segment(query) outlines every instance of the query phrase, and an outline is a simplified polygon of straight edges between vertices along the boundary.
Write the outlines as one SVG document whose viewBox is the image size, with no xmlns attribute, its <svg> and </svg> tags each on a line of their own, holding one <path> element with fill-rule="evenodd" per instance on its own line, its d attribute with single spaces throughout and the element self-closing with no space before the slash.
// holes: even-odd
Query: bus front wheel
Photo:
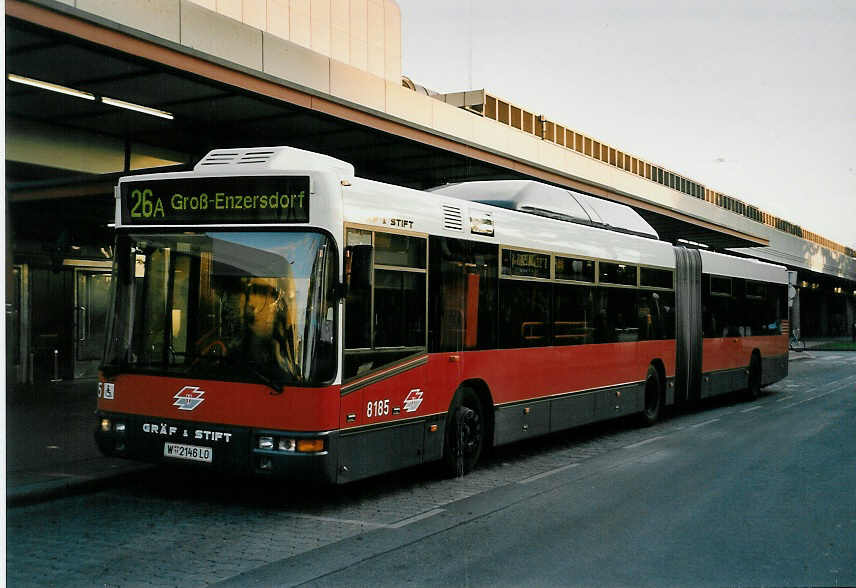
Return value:
<svg viewBox="0 0 856 588">
<path fill-rule="evenodd" d="M 478 395 L 470 388 L 460 388 L 456 394 L 447 416 L 444 455 L 444 460 L 449 473 L 460 477 L 471 471 L 480 457 L 484 444 L 485 432 L 484 409 Z"/>
</svg>

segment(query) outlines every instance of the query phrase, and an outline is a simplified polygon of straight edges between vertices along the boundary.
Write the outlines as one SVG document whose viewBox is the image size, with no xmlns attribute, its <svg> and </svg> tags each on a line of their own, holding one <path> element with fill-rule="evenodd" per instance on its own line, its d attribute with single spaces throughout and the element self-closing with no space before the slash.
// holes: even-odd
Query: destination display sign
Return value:
<svg viewBox="0 0 856 588">
<path fill-rule="evenodd" d="M 120 184 L 121 213 L 122 223 L 130 225 L 154 225 L 305 223 L 309 221 L 310 198 L 309 193 L 310 183 L 309 176 L 227 176 L 221 177 L 155 179 L 124 182 Z"/>
<path fill-rule="evenodd" d="M 502 275 L 543 278 L 550 279 L 550 255 L 546 254 L 506 249 L 502 249 Z"/>
</svg>

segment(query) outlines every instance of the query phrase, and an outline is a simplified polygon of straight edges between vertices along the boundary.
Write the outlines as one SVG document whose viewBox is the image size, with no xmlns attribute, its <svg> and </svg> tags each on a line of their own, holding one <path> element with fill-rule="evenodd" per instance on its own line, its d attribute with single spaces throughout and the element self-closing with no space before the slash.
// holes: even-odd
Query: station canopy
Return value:
<svg viewBox="0 0 856 588">
<path fill-rule="evenodd" d="M 7 72 L 6 91 L 7 148 L 6 160 L 8 198 L 17 238 L 31 238 L 60 233 L 71 225 L 82 239 L 95 218 L 106 234 L 106 225 L 113 220 L 113 189 L 120 175 L 191 169 L 209 150 L 221 148 L 286 145 L 326 154 L 353 164 L 357 176 L 418 189 L 478 180 L 524 180 L 533 178 L 489 153 L 469 146 L 449 150 L 449 138 L 434 138 L 349 104 L 337 104 L 346 116 L 335 116 L 266 93 L 200 76 L 175 64 L 171 66 L 153 56 L 132 55 L 77 36 L 6 16 L 6 66 Z M 705 221 L 688 222 L 685 216 L 633 206 L 662 239 L 674 242 L 681 238 L 706 244 L 715 249 L 758 245 L 735 232 L 723 231 Z M 41 81 L 96 97 L 91 99 L 29 85 L 20 79 Z M 47 200 L 62 200 L 62 214 L 44 215 Z M 263 85 L 272 86 L 272 79 L 262 79 Z M 134 110 L 126 105 L 146 107 Z"/>
</svg>

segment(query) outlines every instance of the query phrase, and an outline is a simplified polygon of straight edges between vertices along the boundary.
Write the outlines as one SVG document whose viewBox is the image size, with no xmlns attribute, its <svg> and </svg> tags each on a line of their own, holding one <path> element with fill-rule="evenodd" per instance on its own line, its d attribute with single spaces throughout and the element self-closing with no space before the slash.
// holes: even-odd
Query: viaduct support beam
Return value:
<svg viewBox="0 0 856 588">
<path fill-rule="evenodd" d="M 207 59 L 199 53 L 167 40 L 149 40 L 67 13 L 19 0 L 6 0 L 6 15 L 101 46 L 239 89 L 268 97 L 387 133 L 542 180 L 591 194 L 657 214 L 743 242 L 745 246 L 765 246 L 770 243 L 767 239 L 737 230 L 651 202 L 643 200 L 574 178 L 447 136 L 405 124 L 387 114 L 328 96 L 289 87 L 269 76 L 241 66 Z"/>
</svg>

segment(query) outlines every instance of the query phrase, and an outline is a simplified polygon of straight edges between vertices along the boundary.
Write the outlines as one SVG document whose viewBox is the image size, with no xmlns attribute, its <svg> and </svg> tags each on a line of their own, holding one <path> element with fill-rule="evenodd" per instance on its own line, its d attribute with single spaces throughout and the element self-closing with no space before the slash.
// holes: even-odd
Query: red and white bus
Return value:
<svg viewBox="0 0 856 588">
<path fill-rule="evenodd" d="M 98 398 L 97 444 L 105 454 L 153 462 L 186 462 L 213 469 L 343 483 L 403 467 L 439 460 L 460 473 L 472 469 L 483 449 L 593 422 L 637 413 L 644 424 L 657 421 L 664 407 L 742 389 L 755 396 L 761 387 L 787 376 L 786 268 L 667 244 L 630 208 L 552 186 L 524 180 L 462 183 L 424 192 L 357 178 L 351 165 L 332 158 L 287 147 L 211 151 L 192 171 L 123 177 L 116 190 L 116 235 L 113 302 Z"/>
</svg>

